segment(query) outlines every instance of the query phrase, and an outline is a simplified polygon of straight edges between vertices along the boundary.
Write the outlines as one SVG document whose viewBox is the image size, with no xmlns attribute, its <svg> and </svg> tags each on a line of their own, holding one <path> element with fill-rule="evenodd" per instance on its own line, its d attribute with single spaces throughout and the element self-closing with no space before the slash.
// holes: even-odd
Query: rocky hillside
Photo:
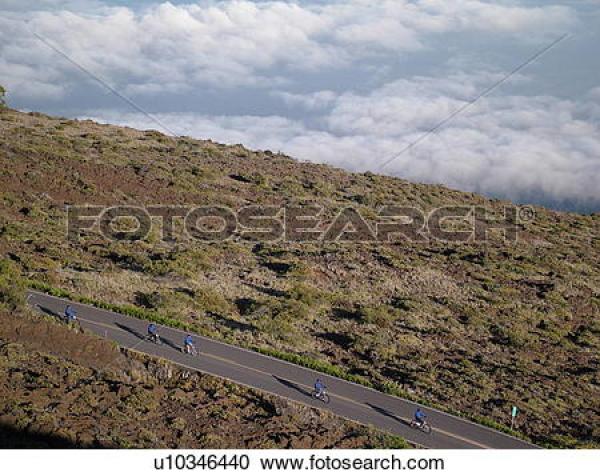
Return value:
<svg viewBox="0 0 600 476">
<path fill-rule="evenodd" d="M 507 204 L 468 193 L 371 174 L 353 174 L 322 165 L 301 163 L 280 154 L 186 138 L 171 138 L 158 133 L 24 113 L 5 108 L 0 114 L 0 250 L 6 282 L 16 275 L 54 289 L 164 319 L 240 345 L 260 349 L 369 383 L 383 389 L 412 396 L 491 424 L 507 424 L 511 404 L 522 409 L 517 428 L 538 443 L 562 446 L 598 446 L 600 442 L 600 216 L 560 213 L 536 207 L 534 219 L 519 224 L 519 240 L 511 243 L 494 234 L 486 243 L 414 242 L 402 239 L 392 243 L 257 242 L 237 236 L 218 244 L 176 237 L 165 243 L 154 232 L 141 240 L 111 241 L 94 232 L 85 233 L 77 243 L 66 240 L 66 206 L 81 204 L 114 205 L 215 204 L 238 208 L 247 205 L 319 204 L 325 208 L 325 217 L 351 205 L 370 217 L 382 205 L 416 206 L 426 211 L 449 205 L 479 205 L 498 215 Z"/>
<path fill-rule="evenodd" d="M 165 362 L 118 350 L 113 344 L 60 325 L 51 320 L 23 314 L 14 317 L 2 311 L 0 331 L 0 448 L 182 448 L 360 448 L 404 447 L 403 440 L 353 423 L 346 422 L 327 413 L 299 405 L 211 377 L 184 371 Z"/>
</svg>

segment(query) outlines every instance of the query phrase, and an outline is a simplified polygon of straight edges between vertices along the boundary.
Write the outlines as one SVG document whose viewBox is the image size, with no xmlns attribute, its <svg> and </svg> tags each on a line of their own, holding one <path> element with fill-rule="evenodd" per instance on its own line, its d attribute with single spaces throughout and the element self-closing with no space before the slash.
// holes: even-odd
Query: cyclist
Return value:
<svg viewBox="0 0 600 476">
<path fill-rule="evenodd" d="M 426 422 L 427 417 L 425 413 L 419 408 L 418 407 L 414 415 L 414 420 L 419 427 L 424 425 Z"/>
<path fill-rule="evenodd" d="M 326 388 L 326 387 L 320 379 L 321 378 L 317 378 L 314 385 L 315 395 L 316 398 L 320 398 L 322 395 Z"/>
<path fill-rule="evenodd" d="M 148 334 L 148 338 L 156 343 L 159 343 L 159 339 L 158 330 L 157 326 L 153 323 L 149 323 L 147 330 Z"/>
<path fill-rule="evenodd" d="M 73 322 L 77 320 L 77 315 L 76 311 L 71 305 L 67 305 L 64 312 L 65 317 L 68 323 L 69 323 Z"/>
<path fill-rule="evenodd" d="M 184 352 L 190 354 L 194 355 L 196 354 L 196 350 L 194 346 L 194 341 L 191 335 L 187 335 L 184 340 Z"/>
</svg>

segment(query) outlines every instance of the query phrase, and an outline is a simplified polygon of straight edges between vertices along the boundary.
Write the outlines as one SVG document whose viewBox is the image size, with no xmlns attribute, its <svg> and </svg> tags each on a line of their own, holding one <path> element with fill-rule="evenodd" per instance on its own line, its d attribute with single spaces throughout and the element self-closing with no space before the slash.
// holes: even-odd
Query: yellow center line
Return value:
<svg viewBox="0 0 600 476">
<path fill-rule="evenodd" d="M 253 368 L 229 359 L 212 354 L 198 351 L 198 355 L 204 355 L 209 357 L 241 368 L 268 376 L 273 377 L 272 373 L 263 371 L 259 369 Z M 452 438 L 460 440 L 484 449 L 489 449 L 491 448 L 478 442 L 472 440 L 441 429 L 436 427 L 434 432 L 440 433 Z M 355 405 L 372 410 L 374 409 L 369 405 L 335 393 L 329 392 L 331 396 L 335 396 L 337 399 L 344 400 Z M 113 325 L 92 321 L 86 319 L 78 318 L 81 321 L 108 328 L 114 330 L 129 334 L 129 332 Z M 285 378 L 289 382 L 309 390 L 311 387 L 303 383 Z M 196 370 L 202 372 L 201 368 Z"/>
</svg>

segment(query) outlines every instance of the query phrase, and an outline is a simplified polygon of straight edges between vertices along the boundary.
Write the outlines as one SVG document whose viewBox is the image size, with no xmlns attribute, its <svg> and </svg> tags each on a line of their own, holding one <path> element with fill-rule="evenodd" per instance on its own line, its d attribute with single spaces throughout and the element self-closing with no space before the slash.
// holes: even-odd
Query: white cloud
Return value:
<svg viewBox="0 0 600 476">
<path fill-rule="evenodd" d="M 412 16 L 416 24 L 424 28 L 439 32 L 443 28 L 447 29 L 462 30 L 472 28 L 488 31 L 511 33 L 522 35 L 527 32 L 532 36 L 538 36 L 541 32 L 554 34 L 562 29 L 570 27 L 577 21 L 573 12 L 569 7 L 557 5 L 548 5 L 541 7 L 529 7 L 514 5 L 505 5 L 475 0 L 420 0 L 418 3 L 421 11 L 426 14 L 422 16 Z"/>
<path fill-rule="evenodd" d="M 559 99 L 549 96 L 493 96 L 481 100 L 440 130 L 389 164 L 383 171 L 421 182 L 442 183 L 464 190 L 478 191 L 519 201 L 532 199 L 571 202 L 586 206 L 600 206 L 600 122 L 587 113 L 589 104 Z M 330 108 L 322 114 L 321 122 L 330 126 L 322 130 L 311 129 L 301 121 L 278 117 L 226 116 L 209 117 L 191 114 L 163 114 L 160 119 L 182 134 L 215 139 L 227 143 L 242 143 L 251 147 L 283 151 L 301 159 L 327 163 L 358 171 L 377 171 L 382 163 L 465 103 L 466 99 L 496 76 L 486 72 L 470 77 L 460 73 L 441 81 L 422 77 L 390 83 L 366 95 L 344 94 L 332 100 Z M 147 119 L 134 114 L 124 115 L 99 111 L 91 115 L 97 119 L 155 129 Z M 311 103 L 313 95 L 307 95 L 306 102 Z"/>
<path fill-rule="evenodd" d="M 176 90 L 185 85 L 189 87 L 208 85 L 213 87 L 268 86 L 285 82 L 282 78 L 303 71 L 333 70 L 379 55 L 413 52 L 425 47 L 431 34 L 480 31 L 534 38 L 571 28 L 576 20 L 574 12 L 567 7 L 549 6 L 534 8 L 494 4 L 477 0 L 384 0 L 377 2 L 364 0 L 302 5 L 280 1 L 256 3 L 244 0 L 206 1 L 188 5 L 161 4 L 135 10 L 123 7 L 113 8 L 93 2 L 72 0 L 37 4 L 40 10 L 46 5 L 56 5 L 44 11 L 28 11 L 21 14 L 10 10 L 14 2 L 7 4 L 4 19 L 0 21 L 0 54 L 8 66 L 20 67 L 24 64 L 36 70 L 37 79 L 48 66 L 59 69 L 63 83 L 82 81 L 79 76 L 73 74 L 73 67 L 32 36 L 22 22 L 27 22 L 30 29 L 47 39 L 78 63 L 117 86 L 135 92 L 154 91 L 162 86 L 166 92 Z M 66 10 L 80 4 L 85 12 Z"/>
<path fill-rule="evenodd" d="M 297 94 L 284 91 L 276 91 L 272 93 L 272 96 L 280 98 L 290 107 L 300 107 L 309 111 L 320 110 L 325 108 L 331 104 L 339 94 L 329 90 L 324 90 L 306 94 Z"/>
<path fill-rule="evenodd" d="M 40 72 L 30 65 L 9 63 L 4 59 L 0 57 L 0 84 L 7 88 L 10 101 L 15 96 L 25 97 L 36 100 L 49 101 L 59 101 L 63 99 L 67 90 L 60 80 L 60 74 L 55 68 L 49 67 Z"/>
</svg>

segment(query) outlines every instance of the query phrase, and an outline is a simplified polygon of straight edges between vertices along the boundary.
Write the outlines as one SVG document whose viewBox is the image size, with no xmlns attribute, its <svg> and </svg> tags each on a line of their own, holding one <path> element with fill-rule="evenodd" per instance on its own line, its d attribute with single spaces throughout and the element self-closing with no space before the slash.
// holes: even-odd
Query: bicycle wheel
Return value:
<svg viewBox="0 0 600 476">
<path fill-rule="evenodd" d="M 432 432 L 432 428 L 431 427 L 428 423 L 424 423 L 421 428 L 421 429 L 424 433 L 429 434 Z"/>
<path fill-rule="evenodd" d="M 326 393 L 321 395 L 321 399 L 324 403 L 329 404 L 330 402 L 330 396 Z"/>
</svg>

